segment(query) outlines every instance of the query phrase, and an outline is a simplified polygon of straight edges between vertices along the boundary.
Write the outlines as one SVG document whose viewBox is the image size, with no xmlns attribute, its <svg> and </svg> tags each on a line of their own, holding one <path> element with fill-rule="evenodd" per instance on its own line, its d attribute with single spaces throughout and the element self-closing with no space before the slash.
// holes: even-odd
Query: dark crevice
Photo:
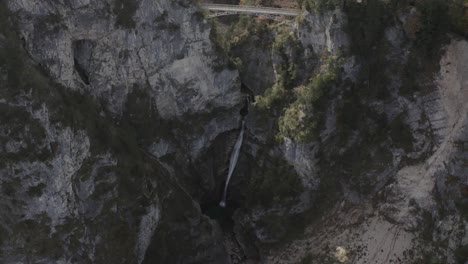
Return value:
<svg viewBox="0 0 468 264">
<path fill-rule="evenodd" d="M 243 120 L 246 117 L 249 111 L 250 104 L 255 102 L 255 95 L 253 91 L 246 85 L 243 83 L 241 83 L 241 91 L 245 96 L 245 100 L 244 105 L 240 111 L 240 114 Z"/>
<path fill-rule="evenodd" d="M 74 67 L 76 71 L 81 79 L 86 85 L 90 85 L 90 79 L 89 77 L 91 65 L 91 61 L 94 45 L 92 41 L 83 39 L 79 40 L 73 42 L 72 46 L 73 50 L 74 63 Z"/>
<path fill-rule="evenodd" d="M 76 58 L 74 58 L 74 67 L 81 79 L 86 85 L 88 85 L 90 84 L 89 79 L 89 77 L 85 70 L 81 67 Z"/>
<path fill-rule="evenodd" d="M 253 102 L 255 102 L 255 94 L 252 89 L 250 89 L 247 85 L 242 82 L 241 85 L 241 92 L 246 94 L 250 97 L 250 101 Z"/>
<path fill-rule="evenodd" d="M 251 99 L 249 95 L 245 98 L 245 101 L 244 106 L 241 108 L 240 113 L 240 114 L 242 118 L 242 121 L 247 115 L 249 111 L 249 107 L 252 99 Z"/>
</svg>

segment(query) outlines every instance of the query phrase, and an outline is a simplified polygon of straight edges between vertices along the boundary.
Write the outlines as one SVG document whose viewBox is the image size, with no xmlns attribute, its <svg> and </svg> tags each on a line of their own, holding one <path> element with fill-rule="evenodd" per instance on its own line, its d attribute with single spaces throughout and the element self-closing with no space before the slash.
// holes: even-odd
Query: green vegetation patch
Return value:
<svg viewBox="0 0 468 264">
<path fill-rule="evenodd" d="M 428 0 L 424 1 L 418 1 L 416 6 L 421 13 L 421 18 L 419 31 L 417 33 L 417 45 L 424 49 L 424 51 L 432 54 L 437 53 L 440 45 L 446 38 L 446 34 L 450 32 L 467 37 L 468 35 L 468 15 L 467 11 L 468 5 L 468 0 Z"/>
<path fill-rule="evenodd" d="M 468 199 L 466 198 L 461 197 L 455 200 L 455 205 L 458 209 L 459 210 L 461 215 L 467 220 L 468 220 Z"/>
<path fill-rule="evenodd" d="M 230 53 L 231 49 L 236 46 L 239 46 L 246 42 L 250 36 L 255 35 L 259 35 L 263 32 L 268 31 L 268 25 L 264 23 L 258 23 L 253 17 L 245 15 L 241 15 L 238 21 L 230 26 L 225 33 L 218 33 L 221 29 L 219 24 L 215 23 L 212 29 L 211 34 L 212 40 L 217 44 L 223 49 L 226 54 Z"/>
<path fill-rule="evenodd" d="M 42 195 L 43 191 L 46 186 L 46 184 L 42 183 L 40 183 L 37 185 L 29 188 L 27 192 L 29 196 L 34 197 L 40 197 Z"/>
<path fill-rule="evenodd" d="M 61 240 L 55 237 L 51 237 L 50 218 L 44 213 L 39 215 L 34 219 L 23 220 L 15 224 L 12 231 L 13 236 L 12 241 L 21 243 L 21 247 L 18 248 L 18 254 L 38 257 L 38 256 L 58 259 L 63 253 L 63 245 Z"/>
<path fill-rule="evenodd" d="M 393 141 L 397 146 L 403 149 L 407 152 L 411 152 L 414 148 L 413 143 L 414 140 L 411 128 L 409 126 L 405 121 L 406 112 L 404 112 L 396 117 L 390 124 L 390 134 Z"/>
<path fill-rule="evenodd" d="M 351 38 L 351 50 L 353 54 L 361 55 L 367 58 L 375 53 L 375 48 L 381 41 L 384 37 L 384 30 L 392 22 L 393 16 L 392 18 L 391 8 L 382 1 L 378 0 L 369 0 L 364 3 L 358 3 L 351 1 L 346 5 L 345 10 L 348 16 L 348 27 L 346 28 L 348 33 Z"/>
<path fill-rule="evenodd" d="M 22 183 L 20 178 L 14 178 L 7 181 L 2 181 L 1 184 L 1 191 L 8 197 L 14 197 L 16 194 L 17 190 L 20 190 L 22 187 Z"/>
<path fill-rule="evenodd" d="M 50 13 L 45 16 L 41 17 L 37 20 L 36 25 L 35 25 L 38 31 L 43 32 L 57 32 L 61 30 L 62 29 L 66 29 L 66 27 L 63 22 L 64 22 L 64 19 L 60 14 L 56 13 Z"/>
<path fill-rule="evenodd" d="M 255 98 L 257 107 L 262 110 L 269 110 L 276 106 L 278 104 L 284 102 L 284 101 L 290 93 L 283 86 L 278 83 L 275 83 L 272 88 L 267 89 L 263 95 L 262 96 L 258 96 Z"/>
<path fill-rule="evenodd" d="M 4 103 L 0 103 L 0 112 L 3 113 L 0 118 L 0 125 L 3 129 L 4 133 L 0 137 L 0 143 L 5 144 L 8 142 L 19 145 L 17 152 L 0 152 L 0 167 L 4 167 L 7 162 L 15 162 L 21 160 L 27 160 L 31 161 L 36 160 L 44 161 L 51 157 L 51 153 L 44 143 L 46 139 L 46 133 L 44 128 L 39 121 L 33 118 L 24 108 L 10 105 Z"/>
<path fill-rule="evenodd" d="M 416 45 L 428 53 L 431 54 L 438 52 L 439 46 L 437 44 L 442 42 L 443 38 L 446 38 L 445 33 L 449 31 L 450 19 L 448 15 L 448 6 L 446 0 L 428 0 L 420 3 L 418 7 L 421 13 L 421 25 L 419 30 L 417 33 Z"/>
<path fill-rule="evenodd" d="M 281 58 L 281 63 L 277 64 L 275 69 L 278 76 L 277 79 L 277 83 L 287 89 L 294 87 L 297 83 L 298 75 L 298 71 L 302 64 L 303 54 L 304 50 L 301 43 L 295 34 L 286 28 L 281 28 L 278 33 L 273 44 L 273 54 Z"/>
<path fill-rule="evenodd" d="M 450 19 L 451 26 L 453 31 L 465 37 L 468 37 L 468 0 L 450 0 L 452 1 L 448 1 L 448 15 Z"/>
<path fill-rule="evenodd" d="M 116 16 L 116 25 L 123 28 L 128 29 L 134 29 L 136 25 L 136 23 L 134 19 L 135 12 L 137 11 L 138 7 L 138 1 L 134 0 L 116 0 L 114 4 L 113 11 L 113 12 Z"/>
<path fill-rule="evenodd" d="M 332 10 L 336 9 L 340 4 L 342 0 L 296 0 L 301 7 L 309 11 L 317 11 L 321 13 Z"/>
<path fill-rule="evenodd" d="M 303 186 L 301 181 L 294 168 L 281 158 L 274 158 L 274 159 L 266 162 L 260 167 L 255 169 L 252 174 L 247 191 L 247 204 L 250 206 L 258 205 L 269 206 L 275 203 L 280 203 L 285 201 L 288 199 L 294 199 L 303 192 Z"/>
<path fill-rule="evenodd" d="M 460 246 L 455 252 L 455 257 L 457 261 L 457 263 L 465 263 L 468 259 L 468 245 L 463 245 L 465 246 Z"/>
<path fill-rule="evenodd" d="M 339 56 L 335 55 L 324 54 L 321 59 L 322 66 L 313 73 L 311 78 L 303 85 L 295 86 L 298 82 L 298 70 L 304 62 L 299 59 L 302 55 L 303 51 L 301 44 L 294 34 L 286 33 L 282 33 L 278 35 L 273 47 L 274 52 L 282 58 L 282 62 L 275 68 L 278 75 L 277 82 L 261 96 L 256 96 L 256 105 L 259 110 L 266 112 L 276 112 L 281 111 L 278 120 L 278 127 L 279 131 L 276 138 L 280 141 L 287 137 L 299 142 L 307 143 L 316 139 L 324 120 L 328 100 L 333 87 L 338 83 L 340 76 L 342 60 Z"/>
<path fill-rule="evenodd" d="M 339 72 L 340 61 L 337 56 L 331 56 L 326 58 L 320 70 L 305 86 L 301 86 L 295 89 L 295 93 L 296 101 L 287 107 L 284 113 L 279 119 L 279 133 L 278 135 L 279 139 L 287 137 L 299 142 L 310 142 L 316 139 L 325 117 L 327 98 L 332 88 L 337 82 L 339 78 Z"/>
</svg>

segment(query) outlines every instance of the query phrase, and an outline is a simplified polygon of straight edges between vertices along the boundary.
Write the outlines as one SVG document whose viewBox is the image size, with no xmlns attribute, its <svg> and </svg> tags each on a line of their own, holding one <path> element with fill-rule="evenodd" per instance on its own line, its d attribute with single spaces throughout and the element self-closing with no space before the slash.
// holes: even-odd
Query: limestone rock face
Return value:
<svg viewBox="0 0 468 264">
<path fill-rule="evenodd" d="M 468 41 L 453 38 L 442 49 L 442 55 L 439 62 L 440 68 L 435 72 L 430 92 L 424 95 L 419 95 L 412 100 L 396 94 L 394 101 L 388 105 L 375 106 L 390 116 L 396 116 L 404 109 L 405 120 L 410 128 L 413 140 L 412 151 L 386 146 L 393 151 L 392 162 L 386 163 L 381 173 L 374 171 L 366 172 L 375 181 L 376 193 L 374 204 L 367 202 L 365 197 L 356 193 L 342 181 L 345 200 L 327 211 L 320 222 L 308 226 L 304 241 L 295 240 L 278 252 L 268 252 L 268 262 L 286 261 L 284 253 L 289 252 L 303 252 L 298 254 L 304 256 L 312 254 L 317 264 L 330 258 L 325 256 L 334 253 L 334 247 L 343 246 L 348 250 L 356 254 L 349 260 L 353 263 L 374 263 L 397 261 L 409 262 L 419 258 L 427 258 L 426 254 L 435 248 L 440 251 L 427 259 L 442 259 L 448 263 L 457 263 L 464 258 L 460 250 L 468 240 L 467 222 L 463 212 L 466 204 L 466 176 L 468 111 L 467 84 L 466 77 L 468 73 L 467 63 Z M 415 159 L 405 166 L 402 159 Z M 415 252 L 416 256 L 408 256 L 409 251 Z M 442 245 L 437 245 L 441 241 L 447 241 Z M 322 165 L 322 161 L 318 159 L 317 164 Z M 318 248 L 324 248 L 327 250 L 314 250 Z M 391 48 L 390 53 L 395 54 Z"/>
<path fill-rule="evenodd" d="M 463 152 L 459 152 L 460 147 L 458 142 L 464 142 L 467 132 L 466 127 L 468 120 L 467 114 L 468 108 L 468 84 L 466 78 L 466 73 L 468 73 L 468 66 L 466 62 L 466 58 L 468 50 L 468 42 L 464 41 L 452 40 L 449 45 L 445 47 L 445 53 L 441 59 L 440 64 L 440 71 L 437 77 L 437 90 L 430 95 L 431 101 L 427 102 L 425 111 L 428 115 L 433 131 L 436 131 L 437 142 L 433 148 L 432 154 L 423 164 L 412 166 L 402 168 L 397 175 L 397 185 L 393 187 L 400 197 L 398 199 L 400 204 L 396 212 L 395 220 L 405 222 L 404 218 L 411 217 L 411 214 L 407 211 L 412 206 L 431 211 L 437 206 L 433 196 L 433 192 L 436 187 L 436 182 L 445 182 L 442 178 L 448 177 L 447 172 L 447 164 L 452 164 L 453 160 L 465 158 Z"/>
<path fill-rule="evenodd" d="M 340 51 L 344 57 L 341 69 L 342 83 L 331 88 L 333 96 L 326 99 L 327 108 L 319 141 L 305 144 L 286 138 L 280 143 L 273 144 L 269 139 L 276 134 L 275 119 L 285 110 L 272 107 L 266 115 L 254 108 L 247 118 L 247 129 L 253 134 L 246 141 L 248 155 L 257 156 L 260 163 L 277 154 L 292 166 L 291 173 L 300 176 L 304 190 L 297 200 L 283 199 L 268 207 L 256 206 L 235 215 L 236 223 L 249 230 L 258 243 L 266 247 L 260 250 L 267 263 L 294 263 L 311 259 L 313 264 L 332 261 L 329 257 L 339 245 L 354 255 L 348 259 L 352 263 L 375 263 L 396 261 L 411 262 L 419 259 L 456 263 L 466 259 L 467 223 L 466 217 L 467 199 L 466 167 L 467 105 L 467 41 L 461 37 L 444 36 L 449 40 L 439 47 L 441 57 L 435 56 L 431 62 L 416 59 L 414 55 L 420 44 L 415 42 L 420 25 L 421 13 L 411 6 L 394 14 L 395 23 L 390 23 L 379 31 L 383 40 L 375 40 L 371 47 L 376 52 L 369 52 L 370 58 L 350 53 L 351 38 L 345 30 L 349 19 L 343 11 L 325 11 L 320 15 L 304 12 L 293 33 L 299 41 L 299 57 L 307 61 L 307 71 L 298 70 L 296 83 L 287 88 L 293 90 L 315 70 L 320 63 L 316 56 L 328 52 L 335 54 Z M 307 225 L 300 239 L 286 242 L 280 250 L 267 248 L 269 244 L 283 240 L 291 222 L 298 212 L 307 212 L 313 206 L 320 207 L 320 220 L 313 218 L 316 223 Z M 323 207 L 332 197 L 335 187 L 330 185 L 340 185 L 336 190 L 343 201 L 328 207 Z M 358 125 L 344 132 L 342 115 L 352 119 Z M 367 74 L 371 77 L 378 71 L 384 72 L 380 81 L 358 80 Z M 371 92 L 384 88 L 386 95 L 378 96 L 361 93 L 360 89 Z M 383 124 L 381 135 L 366 134 Z M 291 61 L 295 61 L 287 44 L 285 55 Z M 421 72 L 415 72 L 411 67 L 418 64 Z M 272 57 L 275 66 L 283 62 Z M 448 226 L 455 226 L 451 237 Z M 428 257 L 431 251 L 439 251 L 434 256 Z M 290 101 L 284 99 L 281 103 L 287 105 Z M 406 76 L 411 69 L 414 76 Z M 298 256 L 291 259 L 291 252 Z"/>
<path fill-rule="evenodd" d="M 197 202 L 179 179 L 191 176 L 189 160 L 198 157 L 219 135 L 237 129 L 241 104 L 240 82 L 237 71 L 228 65 L 226 58 L 215 50 L 210 39 L 211 26 L 205 21 L 199 9 L 190 1 L 106 1 L 66 0 L 62 1 L 9 1 L 0 4 L 1 17 L 0 48 L 8 47 L 15 56 L 13 62 L 2 49 L 0 69 L 0 106 L 3 117 L 0 126 L 0 185 L 5 194 L 0 197 L 0 208 L 6 214 L 0 214 L 0 262 L 5 263 L 177 263 L 224 263 L 228 262 L 218 225 L 202 214 Z M 11 33 L 4 25 L 12 27 L 14 22 L 20 36 Z M 10 68 L 20 77 L 14 80 Z M 9 8 L 10 18 L 4 15 Z M 171 160 L 166 165 L 161 159 Z M 198 253 L 199 247 L 207 250 Z"/>
<path fill-rule="evenodd" d="M 333 11 L 326 11 L 323 15 L 316 12 L 304 12 L 302 21 L 296 25 L 297 35 L 304 47 L 319 56 L 326 51 L 333 53 L 342 50 L 346 51 L 349 47 L 349 42 L 348 35 L 343 31 L 347 23 L 347 15 L 342 11 L 338 9 Z"/>
<path fill-rule="evenodd" d="M 276 78 L 274 70 L 272 48 L 272 44 L 274 37 L 269 31 L 263 32 L 259 31 L 258 34 L 252 35 L 242 44 L 235 46 L 231 52 L 233 57 L 239 58 L 242 62 L 240 69 L 240 76 L 244 84 L 252 91 L 254 95 L 259 95 L 264 94 L 265 90 L 272 87 Z"/>
<path fill-rule="evenodd" d="M 135 1 L 133 13 L 130 7 L 124 6 L 124 10 L 118 10 L 118 5 L 125 1 L 99 1 L 91 3 L 86 1 L 66 1 L 61 4 L 41 1 L 10 1 L 9 8 L 19 17 L 19 26 L 24 46 L 34 61 L 46 70 L 54 79 L 70 89 L 77 90 L 91 95 L 104 104 L 106 110 L 119 117 L 128 110 L 129 94 L 142 93 L 148 102 L 149 116 L 166 120 L 177 120 L 188 125 L 197 114 L 207 117 L 192 126 L 203 127 L 210 122 L 212 113 L 223 113 L 223 118 L 216 118 L 223 121 L 223 125 L 212 125 L 196 134 L 192 131 L 182 137 L 193 137 L 196 142 L 188 142 L 189 149 L 185 150 L 195 156 L 219 134 L 237 128 L 237 113 L 231 109 L 240 107 L 241 99 L 238 72 L 226 66 L 226 59 L 214 49 L 209 37 L 211 28 L 195 5 L 182 1 L 145 1 Z M 126 15 L 127 24 L 119 20 Z"/>
<path fill-rule="evenodd" d="M 63 1 L 56 3 L 44 1 L 10 1 L 9 8 L 21 17 L 19 27 L 27 49 L 35 61 L 46 69 L 57 80 L 71 89 L 83 90 L 107 102 L 108 110 L 119 115 L 123 112 L 127 94 L 134 89 L 148 88 L 158 114 L 164 118 L 180 117 L 184 114 L 207 113 L 216 108 L 229 108 L 235 106 L 239 101 L 237 74 L 234 70 L 215 66 L 223 61 L 217 56 L 209 39 L 210 27 L 195 6 L 185 1 L 143 1 L 136 1 L 133 15 L 131 9 L 118 11 L 118 5 L 126 1 Z M 127 15 L 131 26 L 118 24 L 119 15 Z M 119 14 L 126 11 L 131 14 Z"/>
</svg>

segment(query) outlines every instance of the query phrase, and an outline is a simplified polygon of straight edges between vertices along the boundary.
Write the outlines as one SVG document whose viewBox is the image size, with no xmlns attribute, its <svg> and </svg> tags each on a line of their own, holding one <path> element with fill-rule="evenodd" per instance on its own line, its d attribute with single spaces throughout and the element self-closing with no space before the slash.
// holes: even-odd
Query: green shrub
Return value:
<svg viewBox="0 0 468 264">
<path fill-rule="evenodd" d="M 61 240 L 57 238 L 49 237 L 52 231 L 50 227 L 50 219 L 45 212 L 40 215 L 36 216 L 34 220 L 30 219 L 25 220 L 15 223 L 12 232 L 12 241 L 24 241 L 22 245 L 24 252 L 21 252 L 28 256 L 39 256 L 55 258 L 59 258 L 59 256 L 63 255 L 63 244 Z"/>
<path fill-rule="evenodd" d="M 286 198 L 296 198 L 303 190 L 303 185 L 298 175 L 296 174 L 294 168 L 281 158 L 275 158 L 272 160 L 267 161 L 260 167 L 255 169 L 255 170 L 251 177 L 247 191 L 247 204 L 251 206 L 261 204 L 259 205 L 267 206 L 271 205 L 275 202 L 284 202 Z"/>
<path fill-rule="evenodd" d="M 279 84 L 287 89 L 291 89 L 296 83 L 298 76 L 298 70 L 301 66 L 303 55 L 303 51 L 302 44 L 294 33 L 290 31 L 286 28 L 282 28 L 278 33 L 272 46 L 273 50 L 273 54 L 278 56 L 282 59 L 280 64 L 276 65 L 277 81 Z"/>
<path fill-rule="evenodd" d="M 1 2 L 0 5 L 0 29 L 6 29 L 9 25 L 8 26 L 9 13 L 5 2 Z"/>
<path fill-rule="evenodd" d="M 369 0 L 365 3 L 358 3 L 351 1 L 347 4 L 345 10 L 348 16 L 348 25 L 346 28 L 348 34 L 351 40 L 351 49 L 352 53 L 363 56 L 369 59 L 375 54 L 374 47 L 380 43 L 384 37 L 385 28 L 393 21 L 393 17 L 389 11 L 389 7 L 385 5 L 383 1 L 377 0 Z"/>
<path fill-rule="evenodd" d="M 281 28 L 278 33 L 272 46 L 273 54 L 277 55 L 281 58 L 281 62 L 276 67 L 277 80 L 276 81 L 272 88 L 266 90 L 264 94 L 256 97 L 256 105 L 261 109 L 271 109 L 275 107 L 281 106 L 289 101 L 291 98 L 292 93 L 290 92 L 296 83 L 298 78 L 298 69 L 301 68 L 303 51 L 302 46 L 296 35 L 285 28 Z"/>
<path fill-rule="evenodd" d="M 56 13 L 51 13 L 47 15 L 39 18 L 36 23 L 37 30 L 41 32 L 57 32 L 61 29 L 62 29 L 66 28 L 64 24 L 63 23 L 64 19 L 60 14 Z"/>
<path fill-rule="evenodd" d="M 338 80 L 339 76 L 339 72 L 342 61 L 338 56 L 327 56 L 323 61 L 323 65 L 321 68 L 319 73 L 312 78 L 311 78 L 309 83 L 305 87 L 305 89 L 301 89 L 297 91 L 297 97 L 299 101 L 304 104 L 308 104 L 313 107 L 317 107 L 321 100 L 329 91 L 330 86 L 334 84 Z"/>
<path fill-rule="evenodd" d="M 267 23 L 258 23 L 253 17 L 245 15 L 241 15 L 236 23 L 232 23 L 226 30 L 220 23 L 214 22 L 210 34 L 210 38 L 214 44 L 214 48 L 218 54 L 217 58 L 212 65 L 213 70 L 219 72 L 227 68 L 232 70 L 236 69 L 241 70 L 243 63 L 242 58 L 239 54 L 239 52 L 249 48 L 250 42 L 254 37 L 256 42 L 261 41 L 258 45 L 268 45 L 263 42 L 265 38 L 262 37 L 269 33 L 269 28 Z"/>
<path fill-rule="evenodd" d="M 463 245 L 465 246 L 460 246 L 455 252 L 455 257 L 457 261 L 457 263 L 465 263 L 468 259 L 468 245 Z"/>
<path fill-rule="evenodd" d="M 423 49 L 430 54 L 437 52 L 438 48 L 438 43 L 440 43 L 445 34 L 448 30 L 449 27 L 448 7 L 447 2 L 444 0 L 426 0 L 428 1 L 421 2 L 418 6 L 418 8 L 421 12 L 421 27 L 417 34 L 416 45 Z"/>
<path fill-rule="evenodd" d="M 468 199 L 464 198 L 457 198 L 454 202 L 456 207 L 457 207 L 460 212 L 460 213 L 464 218 L 468 220 Z"/>
<path fill-rule="evenodd" d="M 468 0 L 428 0 L 418 2 L 417 7 L 421 13 L 421 25 L 417 35 L 416 45 L 425 52 L 430 55 L 436 54 L 439 50 L 440 45 L 447 39 L 447 33 L 451 32 L 459 34 L 466 37 L 468 33 L 468 15 L 465 14 L 465 5 L 468 5 Z"/>
<path fill-rule="evenodd" d="M 279 119 L 278 123 L 279 127 L 279 132 L 278 139 L 281 140 L 285 137 L 291 138 L 299 142 L 307 142 L 312 140 L 316 136 L 314 132 L 316 131 L 317 125 L 317 120 L 313 120 L 312 118 L 307 118 L 307 124 L 306 121 L 306 105 L 296 102 L 288 107 L 283 115 Z"/>
<path fill-rule="evenodd" d="M 0 167 L 1 167 L 10 162 L 17 162 L 21 160 L 27 160 L 31 161 L 36 160 L 44 161 L 49 158 L 51 154 L 47 147 L 43 144 L 46 137 L 46 131 L 40 122 L 32 117 L 30 113 L 21 107 L 9 105 L 5 103 L 0 103 L 0 110 L 3 114 L 0 118 L 0 124 L 3 126 L 8 128 L 8 130 L 4 136 L 0 136 L 0 142 L 7 142 L 11 140 L 22 141 L 21 147 L 19 148 L 17 152 L 6 152 L 0 153 Z"/>
<path fill-rule="evenodd" d="M 262 217 L 257 223 L 258 227 L 262 228 L 262 229 L 266 230 L 266 232 L 270 234 L 274 234 L 276 236 L 281 236 L 285 233 L 285 229 L 287 228 L 285 224 L 286 224 L 285 217 L 280 215 L 274 214 L 267 214 Z"/>
<path fill-rule="evenodd" d="M 36 186 L 30 187 L 27 192 L 29 196 L 34 197 L 40 197 L 42 195 L 43 191 L 43 189 L 47 186 L 43 183 L 40 183 Z"/>
<path fill-rule="evenodd" d="M 337 7 L 338 7 L 341 2 L 341 0 L 296 0 L 301 7 L 309 11 L 315 11 L 315 10 L 321 13 L 328 11 L 333 10 Z"/>
<path fill-rule="evenodd" d="M 304 256 L 301 260 L 299 264 L 311 264 L 314 262 L 312 262 L 314 258 L 313 259 L 313 255 L 309 253 L 309 255 L 308 253 L 305 257 Z"/>
<path fill-rule="evenodd" d="M 402 113 L 393 120 L 390 124 L 390 134 L 394 143 L 399 147 L 403 149 L 407 152 L 411 152 L 413 149 L 413 140 L 414 140 L 411 129 L 405 122 L 404 118 L 406 113 Z"/>
<path fill-rule="evenodd" d="M 266 90 L 264 94 L 264 95 L 255 97 L 256 102 L 256 106 L 261 109 L 264 110 L 270 109 L 271 107 L 285 99 L 285 98 L 288 94 L 288 91 L 281 85 L 277 83 L 271 88 Z"/>
<path fill-rule="evenodd" d="M 339 75 L 339 66 L 341 62 L 337 56 L 331 56 L 324 59 L 324 64 L 320 70 L 310 81 L 306 86 L 302 86 L 295 89 L 296 101 L 288 106 L 279 120 L 279 129 L 278 140 L 287 137 L 299 142 L 309 142 L 313 140 L 318 136 L 320 124 L 323 122 L 326 108 L 326 99 L 332 87 L 338 79 Z"/>
<path fill-rule="evenodd" d="M 448 16 L 449 16 L 452 29 L 454 31 L 457 33 L 466 37 L 468 36 L 468 15 L 467 15 L 465 10 L 466 10 L 465 6 L 468 6 L 468 0 L 450 0 L 449 3 Z"/>
<path fill-rule="evenodd" d="M 120 27 L 128 29 L 132 29 L 135 28 L 136 24 L 133 18 L 138 7 L 138 4 L 136 0 L 116 0 L 114 4 L 113 11 L 113 12 L 116 16 L 116 25 Z"/>
<path fill-rule="evenodd" d="M 21 179 L 17 178 L 13 178 L 13 179 L 6 181 L 6 180 L 1 182 L 1 188 L 0 186 L 2 193 L 3 193 L 9 197 L 14 197 L 18 189 L 19 191 L 22 187 L 22 184 Z"/>
<path fill-rule="evenodd" d="M 251 35 L 259 35 L 262 31 L 267 30 L 267 26 L 261 23 L 257 23 L 253 17 L 245 15 L 241 15 L 236 23 L 232 24 L 225 33 L 217 33 L 217 23 L 213 28 L 215 35 L 215 39 L 218 44 L 225 50 L 225 52 L 229 53 L 233 47 L 242 45 Z"/>
</svg>

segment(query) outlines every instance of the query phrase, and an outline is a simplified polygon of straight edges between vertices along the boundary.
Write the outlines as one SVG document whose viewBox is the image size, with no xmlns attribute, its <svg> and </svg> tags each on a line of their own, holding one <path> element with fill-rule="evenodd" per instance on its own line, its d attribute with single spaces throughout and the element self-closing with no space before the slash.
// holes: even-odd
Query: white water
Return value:
<svg viewBox="0 0 468 264">
<path fill-rule="evenodd" d="M 245 126 L 245 122 L 246 121 L 242 120 L 242 126 L 241 131 L 237 140 L 230 158 L 229 169 L 227 179 L 225 185 L 223 194 L 222 199 L 219 204 L 222 208 L 226 206 L 226 199 L 228 186 L 232 175 L 236 166 L 238 159 L 240 150 L 242 145 Z"/>
</svg>

